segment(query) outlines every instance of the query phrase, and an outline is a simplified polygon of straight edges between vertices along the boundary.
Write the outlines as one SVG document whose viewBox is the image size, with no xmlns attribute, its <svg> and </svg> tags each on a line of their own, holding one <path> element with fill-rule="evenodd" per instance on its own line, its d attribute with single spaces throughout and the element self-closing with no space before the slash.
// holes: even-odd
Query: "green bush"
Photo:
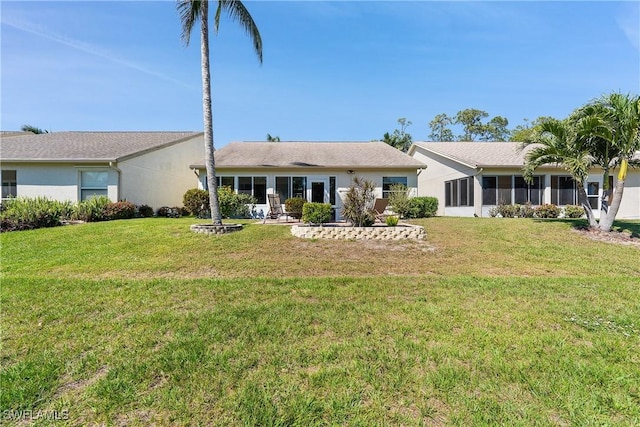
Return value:
<svg viewBox="0 0 640 427">
<path fill-rule="evenodd" d="M 409 191 L 408 187 L 402 184 L 395 184 L 390 187 L 389 197 L 388 197 L 389 205 L 393 211 L 395 213 L 401 217 L 407 218 L 409 214 L 411 206 L 411 199 L 409 195 Z"/>
<path fill-rule="evenodd" d="M 359 177 L 355 177 L 350 187 L 345 196 L 344 201 L 342 216 L 354 226 L 360 227 L 373 225 L 375 219 L 375 215 L 373 208 L 375 197 L 375 185 L 372 181 Z"/>
<path fill-rule="evenodd" d="M 560 213 L 560 209 L 556 205 L 550 204 L 545 204 L 535 208 L 535 218 L 557 218 Z"/>
<path fill-rule="evenodd" d="M 501 204 L 497 206 L 497 208 L 498 214 L 504 218 L 513 218 L 519 215 L 520 211 L 520 205 L 505 204 Z"/>
<path fill-rule="evenodd" d="M 137 207 L 137 215 L 140 217 L 145 218 L 154 216 L 154 212 L 153 208 L 145 204 L 146 205 L 141 205 Z"/>
<path fill-rule="evenodd" d="M 399 221 L 399 217 L 394 215 L 393 215 L 385 217 L 385 221 L 387 226 L 393 227 L 397 226 Z"/>
<path fill-rule="evenodd" d="M 410 199 L 410 204 L 408 218 L 426 218 L 435 216 L 437 212 L 438 206 L 438 202 L 437 198 L 433 197 L 415 197 Z"/>
<path fill-rule="evenodd" d="M 530 202 L 525 203 L 527 204 L 521 205 L 520 206 L 520 210 L 518 214 L 519 218 L 533 218 L 535 214 L 535 209 Z"/>
<path fill-rule="evenodd" d="M 209 208 L 210 201 L 209 200 L 209 191 L 200 189 L 194 188 L 188 190 L 183 196 L 183 204 L 186 211 L 191 215 L 199 217 L 207 216 L 210 209 Z"/>
<path fill-rule="evenodd" d="M 121 202 L 110 203 L 105 206 L 103 212 L 103 216 L 104 220 L 110 220 L 127 219 L 134 218 L 136 213 L 136 207 L 133 203 L 125 201 L 119 201 Z"/>
<path fill-rule="evenodd" d="M 111 203 L 110 199 L 105 196 L 95 196 L 77 203 L 74 207 L 72 218 L 73 219 L 89 222 L 101 221 L 105 220 L 104 211 L 106 206 Z"/>
<path fill-rule="evenodd" d="M 63 220 L 71 218 L 72 206 L 71 202 L 62 202 L 49 199 L 45 197 L 37 197 L 35 198 L 17 198 L 4 201 L 2 205 L 2 211 L 0 214 L 0 227 L 1 231 L 14 231 L 57 226 L 61 225 Z"/>
<path fill-rule="evenodd" d="M 285 200 L 285 209 L 288 214 L 292 217 L 298 219 L 302 218 L 303 211 L 303 207 L 307 202 L 304 198 L 296 197 Z"/>
<path fill-rule="evenodd" d="M 156 214 L 158 217 L 177 218 L 181 217 L 182 215 L 182 209 L 178 207 L 174 207 L 164 206 L 159 208 Z"/>
<path fill-rule="evenodd" d="M 585 215 L 585 212 L 583 207 L 578 205 L 568 205 L 564 207 L 564 215 L 562 215 L 566 218 L 570 218 L 574 219 L 581 218 Z"/>
<path fill-rule="evenodd" d="M 251 218 L 251 213 L 256 203 L 256 199 L 251 195 L 243 193 L 236 193 L 228 186 L 218 187 L 218 197 L 221 216 L 225 218 Z M 210 213 L 207 208 L 207 213 L 210 218 Z"/>
<path fill-rule="evenodd" d="M 316 203 L 310 202 L 303 205 L 302 219 L 305 223 L 316 224 L 321 224 L 329 222 L 331 219 L 331 204 L 323 203 Z"/>
</svg>

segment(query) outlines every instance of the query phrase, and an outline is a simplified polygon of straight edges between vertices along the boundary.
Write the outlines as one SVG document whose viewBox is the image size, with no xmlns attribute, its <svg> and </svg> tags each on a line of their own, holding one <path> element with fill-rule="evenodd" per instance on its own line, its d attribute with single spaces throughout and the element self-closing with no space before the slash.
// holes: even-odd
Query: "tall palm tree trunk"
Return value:
<svg viewBox="0 0 640 427">
<path fill-rule="evenodd" d="M 596 219 L 588 199 L 588 197 L 584 187 L 584 183 L 578 183 L 577 187 L 578 195 L 578 200 L 580 204 L 583 208 L 588 219 L 589 227 L 593 228 L 598 227 L 598 223 Z"/>
<path fill-rule="evenodd" d="M 600 219 L 600 223 L 599 226 L 600 230 L 608 232 L 611 230 L 618 211 L 620 207 L 624 189 L 627 172 L 628 163 L 627 160 L 622 160 L 621 169 L 618 175 L 618 179 L 612 199 L 611 204 L 605 217 Z"/>
<path fill-rule="evenodd" d="M 214 225 L 221 225 L 222 223 L 217 190 L 217 183 L 215 167 L 212 108 L 211 95 L 209 52 L 208 15 L 208 1 L 206 0 L 201 2 L 201 57 L 202 67 L 203 101 L 204 138 L 205 150 L 205 161 L 207 176 L 207 183 L 209 192 L 211 219 Z"/>
</svg>

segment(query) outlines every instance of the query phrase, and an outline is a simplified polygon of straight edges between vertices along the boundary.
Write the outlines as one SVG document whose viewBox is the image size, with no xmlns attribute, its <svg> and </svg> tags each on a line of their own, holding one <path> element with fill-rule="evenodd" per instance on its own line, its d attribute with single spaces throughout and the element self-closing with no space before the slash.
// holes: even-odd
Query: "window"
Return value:
<svg viewBox="0 0 640 427">
<path fill-rule="evenodd" d="M 336 177 L 331 176 L 333 177 L 329 177 L 329 188 L 330 204 L 335 207 L 336 201 Z"/>
<path fill-rule="evenodd" d="M 498 203 L 503 205 L 505 204 L 507 205 L 512 204 L 512 176 L 498 176 Z"/>
<path fill-rule="evenodd" d="M 551 203 L 558 205 L 571 205 L 577 203 L 577 194 L 575 181 L 569 176 L 551 176 L 551 187 L 552 191 L 551 198 Z"/>
<path fill-rule="evenodd" d="M 388 198 L 390 192 L 393 185 L 401 184 L 407 187 L 407 181 L 408 183 L 407 177 L 383 177 L 383 198 Z"/>
<path fill-rule="evenodd" d="M 1 198 L 13 198 L 17 197 L 17 174 L 16 170 L 1 170 L 2 191 Z"/>
<path fill-rule="evenodd" d="M 233 176 L 216 176 L 217 184 L 218 187 L 225 186 L 230 187 L 233 191 L 235 188 L 234 181 L 235 181 Z"/>
<path fill-rule="evenodd" d="M 474 196 L 473 185 L 474 181 L 472 177 L 469 177 L 445 182 L 445 206 L 449 207 L 464 206 L 474 206 Z"/>
<path fill-rule="evenodd" d="M 280 176 L 275 178 L 275 189 L 276 193 L 280 195 L 280 198 L 283 203 L 287 198 L 295 197 L 306 198 L 306 177 L 296 177 Z"/>
<path fill-rule="evenodd" d="M 83 200 L 96 196 L 108 196 L 108 171 L 81 171 L 80 199 Z"/>
<path fill-rule="evenodd" d="M 542 205 L 543 185 L 544 177 L 540 176 L 536 176 L 532 177 L 532 181 L 530 184 L 521 176 L 514 176 L 514 203 L 519 204 L 523 204 L 530 203 L 534 205 Z"/>
<path fill-rule="evenodd" d="M 599 182 L 589 182 L 587 185 L 587 195 L 589 203 L 592 209 L 598 209 L 599 189 Z"/>
<path fill-rule="evenodd" d="M 482 196 L 482 205 L 497 205 L 497 177 L 493 176 L 483 176 L 482 181 L 482 187 L 483 191 Z"/>
<path fill-rule="evenodd" d="M 247 194 L 253 195 L 256 199 L 256 204 L 266 204 L 266 177 L 238 177 L 238 193 Z"/>
</svg>

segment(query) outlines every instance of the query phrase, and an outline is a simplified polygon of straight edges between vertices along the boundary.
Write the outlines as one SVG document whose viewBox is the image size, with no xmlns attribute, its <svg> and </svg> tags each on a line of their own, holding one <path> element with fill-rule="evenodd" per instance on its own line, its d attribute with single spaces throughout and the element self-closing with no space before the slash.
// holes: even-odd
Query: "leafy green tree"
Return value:
<svg viewBox="0 0 640 427">
<path fill-rule="evenodd" d="M 509 141 L 520 142 L 526 142 L 531 140 L 539 129 L 538 126 L 542 123 L 555 118 L 548 116 L 541 116 L 531 122 L 525 118 L 524 120 L 525 124 L 517 126 L 510 132 Z"/>
<path fill-rule="evenodd" d="M 281 140 L 279 136 L 272 136 L 271 134 L 267 133 L 266 137 L 266 141 L 269 142 L 280 142 Z"/>
<path fill-rule="evenodd" d="M 385 133 L 382 141 L 404 152 L 407 152 L 411 145 L 413 141 L 412 137 L 407 131 L 406 133 L 406 128 L 413 123 L 405 118 L 399 118 L 397 122 L 400 126 L 400 129 L 394 130 L 393 134 Z"/>
<path fill-rule="evenodd" d="M 207 181 L 209 192 L 212 223 L 218 225 L 222 224 L 217 188 L 214 153 L 213 120 L 212 112 L 210 66 L 209 49 L 209 21 L 208 0 L 177 0 L 177 7 L 182 27 L 182 39 L 188 46 L 194 25 L 200 20 L 201 52 L 201 65 L 203 89 L 203 115 L 204 129 L 205 161 L 207 173 Z M 218 32 L 221 13 L 225 12 L 233 20 L 240 24 L 252 40 L 254 48 L 260 63 L 262 63 L 262 40 L 255 22 L 242 2 L 238 0 L 218 0 L 214 21 L 214 32 Z"/>
<path fill-rule="evenodd" d="M 433 141 L 443 142 L 444 141 L 453 141 L 454 137 L 453 132 L 447 127 L 454 123 L 454 119 L 443 113 L 435 116 L 435 117 L 429 124 L 431 131 L 429 138 Z"/>
<path fill-rule="evenodd" d="M 480 137 L 481 140 L 486 141 L 505 141 L 509 138 L 510 132 L 507 127 L 509 123 L 507 119 L 501 116 L 494 116 L 488 123 L 484 125 L 483 133 Z"/>
<path fill-rule="evenodd" d="M 49 133 L 49 131 L 45 129 L 43 129 L 30 125 L 26 124 L 21 127 L 21 131 L 26 132 L 30 132 L 36 134 L 42 134 Z"/>
<path fill-rule="evenodd" d="M 488 113 L 484 111 L 476 109 L 467 109 L 457 112 L 455 119 L 455 124 L 460 124 L 463 128 L 464 133 L 457 138 L 461 141 L 474 141 L 484 133 L 485 127 L 482 121 L 484 118 L 488 117 Z"/>
</svg>

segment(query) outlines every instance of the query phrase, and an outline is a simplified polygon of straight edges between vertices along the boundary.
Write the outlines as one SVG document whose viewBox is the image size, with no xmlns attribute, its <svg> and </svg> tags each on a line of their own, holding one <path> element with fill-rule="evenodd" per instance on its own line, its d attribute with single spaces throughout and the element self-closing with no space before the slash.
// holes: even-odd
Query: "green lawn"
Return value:
<svg viewBox="0 0 640 427">
<path fill-rule="evenodd" d="M 15 415 L 41 414 L 35 425 L 381 425 L 640 425 L 640 247 L 593 241 L 572 229 L 574 222 L 515 219 L 437 218 L 415 221 L 427 229 L 427 243 L 300 240 L 291 236 L 288 227 L 247 224 L 243 232 L 217 237 L 192 234 L 187 227 L 197 220 L 186 218 L 128 220 L 1 234 L 2 247 L 2 362 L 0 404 L 3 425 L 13 425 Z M 640 221 L 617 224 L 638 234 Z M 45 419 L 52 414 L 64 414 L 62 422 Z"/>
</svg>

